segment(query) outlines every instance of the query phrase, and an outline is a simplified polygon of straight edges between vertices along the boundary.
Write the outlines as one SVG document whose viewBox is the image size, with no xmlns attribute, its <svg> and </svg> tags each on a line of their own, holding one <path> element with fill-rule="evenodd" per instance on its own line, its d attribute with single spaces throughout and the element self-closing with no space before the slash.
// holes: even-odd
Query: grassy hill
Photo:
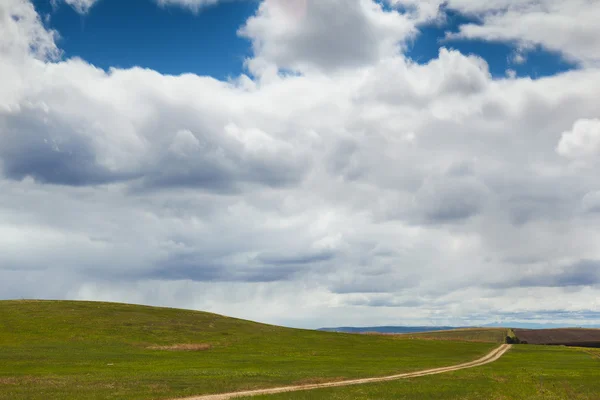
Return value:
<svg viewBox="0 0 600 400">
<path fill-rule="evenodd" d="M 296 392 L 277 395 L 251 397 L 256 400 L 318 400 L 322 399 L 341 400 L 365 400 L 369 399 L 388 400 L 411 400 L 415 399 L 456 400 L 500 399 L 507 400 L 561 400 L 565 399 L 594 400 L 600 399 L 600 349 L 591 349 L 527 345 L 515 345 L 509 352 L 496 362 L 475 368 L 436 375 L 403 380 L 327 389 L 321 389 L 303 392 Z"/>
<path fill-rule="evenodd" d="M 110 303 L 55 301 L 0 301 L 0 399 L 159 399 L 360 377 L 378 376 L 455 364 L 478 358 L 495 347 L 496 343 L 472 343 L 460 341 L 407 339 L 396 336 L 344 334 L 284 328 L 194 311 Z"/>
</svg>

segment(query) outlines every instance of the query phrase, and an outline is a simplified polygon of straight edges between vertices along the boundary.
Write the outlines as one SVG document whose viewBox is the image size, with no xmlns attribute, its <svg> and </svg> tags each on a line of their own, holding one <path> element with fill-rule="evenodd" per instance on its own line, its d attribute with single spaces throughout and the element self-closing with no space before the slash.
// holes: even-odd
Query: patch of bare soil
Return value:
<svg viewBox="0 0 600 400">
<path fill-rule="evenodd" d="M 179 351 L 200 351 L 209 350 L 212 346 L 206 343 L 193 344 L 187 343 L 189 344 L 179 344 L 156 346 L 151 346 L 147 348 L 154 350 Z"/>
<path fill-rule="evenodd" d="M 46 377 L 32 376 L 26 375 L 28 376 L 10 377 L 0 377 L 0 386 L 5 385 L 13 385 L 17 386 L 28 385 L 41 385 L 58 387 L 61 386 L 66 386 L 66 381 L 55 378 Z"/>
</svg>

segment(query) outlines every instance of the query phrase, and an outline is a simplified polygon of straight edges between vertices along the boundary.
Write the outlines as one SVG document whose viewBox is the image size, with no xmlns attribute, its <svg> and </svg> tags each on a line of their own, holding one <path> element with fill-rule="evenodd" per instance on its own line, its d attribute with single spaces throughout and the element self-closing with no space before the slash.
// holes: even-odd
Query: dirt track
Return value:
<svg viewBox="0 0 600 400">
<path fill-rule="evenodd" d="M 224 400 L 238 397 L 282 393 L 296 391 L 345 386 L 387 381 L 430 375 L 454 371 L 479 366 L 493 362 L 499 359 L 504 353 L 510 349 L 511 345 L 507 344 L 503 344 L 485 356 L 477 360 L 457 365 L 400 374 L 382 377 L 366 378 L 326 383 L 312 384 L 263 389 L 230 393 L 198 396 L 178 400 Z"/>
</svg>

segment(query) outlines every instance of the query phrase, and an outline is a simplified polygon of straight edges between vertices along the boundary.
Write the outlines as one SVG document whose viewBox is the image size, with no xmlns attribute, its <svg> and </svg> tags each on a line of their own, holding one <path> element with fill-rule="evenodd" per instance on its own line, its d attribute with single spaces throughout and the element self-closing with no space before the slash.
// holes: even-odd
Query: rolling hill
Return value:
<svg viewBox="0 0 600 400">
<path fill-rule="evenodd" d="M 385 335 L 360 335 L 285 328 L 195 311 L 110 303 L 58 301 L 0 301 L 0 399 L 163 399 L 298 384 L 387 375 L 458 364 L 479 358 L 495 347 L 496 343 L 471 343 L 462 341 L 409 339 Z"/>
</svg>

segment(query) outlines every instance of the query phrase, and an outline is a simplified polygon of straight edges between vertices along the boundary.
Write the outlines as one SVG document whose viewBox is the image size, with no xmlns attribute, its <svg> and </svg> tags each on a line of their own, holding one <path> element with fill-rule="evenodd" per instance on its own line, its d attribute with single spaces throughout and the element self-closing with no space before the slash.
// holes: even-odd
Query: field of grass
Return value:
<svg viewBox="0 0 600 400">
<path fill-rule="evenodd" d="M 439 331 L 418 333 L 404 334 L 398 336 L 410 339 L 448 340 L 457 341 L 486 342 L 495 343 L 504 343 L 509 330 L 505 328 L 464 328 L 445 331 Z"/>
<path fill-rule="evenodd" d="M 201 312 L 120 304 L 86 302 L 27 301 L 0 301 L 0 400 L 71 399 L 159 399 L 361 377 L 378 376 L 457 364 L 478 358 L 495 347 L 496 343 L 473 343 L 457 341 L 403 340 L 395 336 L 377 336 L 335 333 L 291 329 L 267 325 Z"/>
<path fill-rule="evenodd" d="M 600 400 L 600 349 L 590 349 L 527 345 L 514 345 L 512 349 L 496 362 L 478 367 L 449 373 L 395 381 L 337 388 L 288 393 L 277 395 L 252 397 L 257 400 L 314 400 L 321 399 L 344 400 L 390 400 L 394 399 L 453 400 L 478 400 L 482 399 L 523 400 Z"/>
</svg>

